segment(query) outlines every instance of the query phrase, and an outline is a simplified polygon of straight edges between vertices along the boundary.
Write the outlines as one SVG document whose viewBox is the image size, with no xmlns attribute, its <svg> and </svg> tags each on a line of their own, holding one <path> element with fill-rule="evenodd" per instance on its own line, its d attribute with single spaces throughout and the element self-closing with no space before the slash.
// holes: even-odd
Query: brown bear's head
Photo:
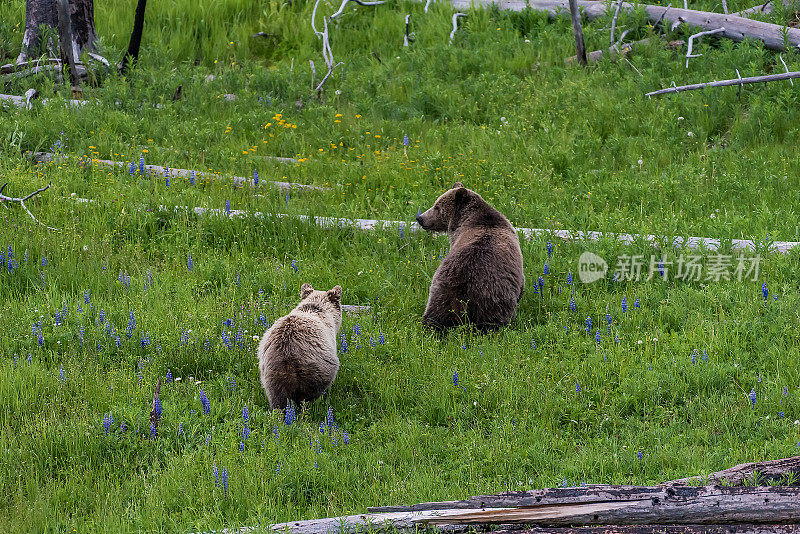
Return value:
<svg viewBox="0 0 800 534">
<path fill-rule="evenodd" d="M 456 182 L 452 189 L 448 190 L 438 198 L 432 207 L 417 217 L 417 221 L 422 229 L 431 232 L 447 232 L 450 227 L 453 217 L 468 201 L 471 191 L 465 188 L 461 182 Z"/>
<path fill-rule="evenodd" d="M 342 289 L 339 285 L 328 291 L 317 291 L 308 283 L 304 283 L 301 287 L 300 296 L 301 300 L 296 309 L 304 311 L 332 316 L 337 333 L 341 327 L 342 315 L 341 299 Z"/>
</svg>

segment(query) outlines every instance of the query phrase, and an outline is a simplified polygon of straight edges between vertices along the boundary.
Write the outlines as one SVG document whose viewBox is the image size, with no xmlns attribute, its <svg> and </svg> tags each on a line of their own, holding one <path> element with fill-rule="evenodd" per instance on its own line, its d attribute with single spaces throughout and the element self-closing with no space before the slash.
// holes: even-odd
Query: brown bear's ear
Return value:
<svg viewBox="0 0 800 534">
<path fill-rule="evenodd" d="M 457 208 L 461 206 L 467 202 L 469 194 L 468 190 L 462 186 L 456 189 L 454 195 L 454 204 Z"/>
<path fill-rule="evenodd" d="M 301 287 L 301 291 L 300 293 L 301 299 L 304 299 L 314 291 L 312 285 L 308 283 L 304 283 Z"/>
<path fill-rule="evenodd" d="M 333 288 L 327 292 L 328 297 L 331 302 L 340 302 L 342 293 L 342 288 L 338 285 Z"/>
<path fill-rule="evenodd" d="M 453 189 L 462 188 L 464 187 L 462 183 L 460 182 L 456 182 L 453 187 Z"/>
</svg>

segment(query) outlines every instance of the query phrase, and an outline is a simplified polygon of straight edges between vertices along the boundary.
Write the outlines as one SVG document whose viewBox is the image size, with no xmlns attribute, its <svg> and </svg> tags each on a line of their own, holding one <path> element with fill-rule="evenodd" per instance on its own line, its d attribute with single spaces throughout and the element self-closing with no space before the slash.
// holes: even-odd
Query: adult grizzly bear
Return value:
<svg viewBox="0 0 800 534">
<path fill-rule="evenodd" d="M 434 274 L 431 284 L 427 306 L 422 319 L 423 324 L 442 331 L 466 322 L 473 323 L 481 332 L 510 324 L 513 319 L 525 285 L 522 256 L 517 233 L 509 221 L 478 194 L 458 183 L 438 198 L 433 207 L 416 217 L 420 227 L 429 232 L 447 232 L 450 240 L 450 250 Z"/>
<path fill-rule="evenodd" d="M 328 291 L 315 291 L 311 285 L 306 283 L 301 286 L 301 302 L 289 314 L 277 320 L 262 338 L 257 351 L 262 384 L 272 409 L 285 409 L 289 399 L 296 404 L 316 399 L 332 385 L 339 368 L 337 353 L 336 336 L 341 327 L 342 318 L 341 297 L 342 289 L 338 285 Z"/>
</svg>

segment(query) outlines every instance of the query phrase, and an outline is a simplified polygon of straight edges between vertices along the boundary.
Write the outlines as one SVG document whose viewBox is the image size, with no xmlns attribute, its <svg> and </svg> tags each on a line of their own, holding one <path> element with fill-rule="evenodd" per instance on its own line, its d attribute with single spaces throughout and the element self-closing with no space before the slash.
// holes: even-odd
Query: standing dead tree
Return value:
<svg viewBox="0 0 800 534">
<path fill-rule="evenodd" d="M 574 36 L 576 44 L 576 53 L 578 61 L 581 65 L 588 65 L 581 23 L 581 17 L 578 5 L 577 0 L 568 0 L 573 29 Z M 622 2 L 619 0 L 618 6 Z M 613 35 L 613 28 L 612 30 L 612 37 Z"/>
</svg>

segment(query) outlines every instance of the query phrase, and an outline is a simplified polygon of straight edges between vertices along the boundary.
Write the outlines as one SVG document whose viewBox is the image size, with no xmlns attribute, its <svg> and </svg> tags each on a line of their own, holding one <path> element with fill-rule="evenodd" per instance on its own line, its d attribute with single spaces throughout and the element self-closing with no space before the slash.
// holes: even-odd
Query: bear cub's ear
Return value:
<svg viewBox="0 0 800 534">
<path fill-rule="evenodd" d="M 464 187 L 462 183 L 460 182 L 455 182 L 455 183 L 452 189 L 464 188 L 462 187 Z"/>
<path fill-rule="evenodd" d="M 340 302 L 342 293 L 342 287 L 338 285 L 332 289 L 327 292 L 328 297 L 331 302 Z"/>
<path fill-rule="evenodd" d="M 301 287 L 301 291 L 300 293 L 301 299 L 304 299 L 310 295 L 314 290 L 311 284 L 307 283 L 304 283 Z"/>
</svg>

